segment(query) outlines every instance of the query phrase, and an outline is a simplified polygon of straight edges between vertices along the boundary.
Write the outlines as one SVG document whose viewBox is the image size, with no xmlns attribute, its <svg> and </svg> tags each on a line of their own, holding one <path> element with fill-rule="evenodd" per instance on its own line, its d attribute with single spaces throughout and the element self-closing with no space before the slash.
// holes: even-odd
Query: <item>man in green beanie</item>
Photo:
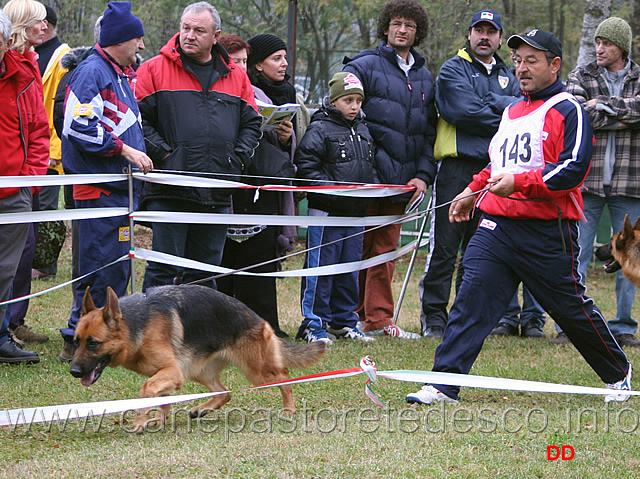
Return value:
<svg viewBox="0 0 640 479">
<path fill-rule="evenodd" d="M 583 67 L 579 67 L 569 74 L 566 87 L 582 104 L 591 119 L 596 139 L 590 172 L 584 183 L 585 188 L 583 192 L 585 220 L 580 223 L 580 239 L 579 271 L 584 282 L 592 253 L 592 249 L 601 215 L 605 205 L 609 209 L 613 231 L 621 230 L 625 214 L 629 214 L 632 224 L 640 215 L 640 88 L 640 67 L 629 58 L 632 45 L 632 33 L 629 24 L 621 18 L 612 17 L 603 21 L 597 28 L 594 36 L 596 48 L 596 60 Z M 609 322 L 610 328 L 621 346 L 640 346 L 640 342 L 635 336 L 638 324 L 631 314 L 636 288 L 618 272 L 616 283 L 617 317 Z M 564 338 L 561 332 L 555 342 L 561 342 Z"/>
</svg>

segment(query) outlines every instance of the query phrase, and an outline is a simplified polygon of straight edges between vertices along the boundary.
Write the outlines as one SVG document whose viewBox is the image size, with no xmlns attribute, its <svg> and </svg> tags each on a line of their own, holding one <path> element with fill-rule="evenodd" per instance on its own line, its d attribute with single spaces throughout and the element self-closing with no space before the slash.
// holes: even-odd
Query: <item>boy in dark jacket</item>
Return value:
<svg viewBox="0 0 640 479">
<path fill-rule="evenodd" d="M 360 80 L 352 73 L 342 72 L 334 75 L 330 83 L 330 95 L 323 100 L 323 105 L 313 116 L 310 124 L 295 154 L 298 177 L 314 180 L 313 184 L 328 185 L 343 182 L 371 184 L 378 182 L 373 163 L 375 151 L 373 141 L 364 119 L 364 114 L 361 110 L 364 93 Z M 296 336 L 310 342 L 321 341 L 330 344 L 329 333 L 337 337 L 367 341 L 374 340 L 357 330 L 358 282 L 358 272 L 331 275 L 303 277 L 301 287 L 301 307 L 304 318 Z M 362 226 L 309 226 L 307 234 L 307 248 L 314 248 L 306 254 L 305 268 L 360 261 L 362 257 Z M 362 216 L 369 204 L 359 199 L 319 194 L 309 194 L 309 216 Z"/>
</svg>

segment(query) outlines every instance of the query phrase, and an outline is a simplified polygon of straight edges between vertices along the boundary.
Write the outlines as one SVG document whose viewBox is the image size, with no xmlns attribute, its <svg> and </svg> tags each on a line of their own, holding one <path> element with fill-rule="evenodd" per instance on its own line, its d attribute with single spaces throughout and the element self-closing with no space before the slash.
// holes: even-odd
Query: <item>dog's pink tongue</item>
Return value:
<svg viewBox="0 0 640 479">
<path fill-rule="evenodd" d="M 87 386 L 87 387 L 93 384 L 95 376 L 95 371 L 92 371 L 89 376 L 86 376 L 81 379 L 81 383 L 83 386 Z"/>
</svg>

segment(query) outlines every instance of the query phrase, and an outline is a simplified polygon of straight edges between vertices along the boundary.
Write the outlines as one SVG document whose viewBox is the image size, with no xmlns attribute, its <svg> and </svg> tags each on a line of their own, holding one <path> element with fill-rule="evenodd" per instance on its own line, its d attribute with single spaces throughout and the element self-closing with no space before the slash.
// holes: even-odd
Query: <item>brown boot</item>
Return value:
<svg viewBox="0 0 640 479">
<path fill-rule="evenodd" d="M 27 325 L 24 324 L 19 326 L 12 330 L 12 332 L 16 338 L 24 343 L 44 343 L 48 341 L 49 337 L 43 334 L 39 334 L 32 331 L 30 329 Z"/>
<path fill-rule="evenodd" d="M 60 354 L 58 359 L 60 363 L 69 363 L 72 361 L 73 357 L 73 343 L 65 340 L 63 349 Z"/>
</svg>

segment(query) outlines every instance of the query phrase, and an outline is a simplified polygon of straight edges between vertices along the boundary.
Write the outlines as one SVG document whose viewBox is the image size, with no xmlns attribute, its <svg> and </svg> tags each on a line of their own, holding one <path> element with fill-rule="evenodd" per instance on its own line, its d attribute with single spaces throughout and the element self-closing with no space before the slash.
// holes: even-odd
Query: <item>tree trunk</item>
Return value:
<svg viewBox="0 0 640 479">
<path fill-rule="evenodd" d="M 609 17 L 612 0 L 588 0 L 585 10 L 579 54 L 577 65 L 579 67 L 584 66 L 595 60 L 595 53 L 594 34 L 597 27 L 602 21 Z"/>
</svg>

